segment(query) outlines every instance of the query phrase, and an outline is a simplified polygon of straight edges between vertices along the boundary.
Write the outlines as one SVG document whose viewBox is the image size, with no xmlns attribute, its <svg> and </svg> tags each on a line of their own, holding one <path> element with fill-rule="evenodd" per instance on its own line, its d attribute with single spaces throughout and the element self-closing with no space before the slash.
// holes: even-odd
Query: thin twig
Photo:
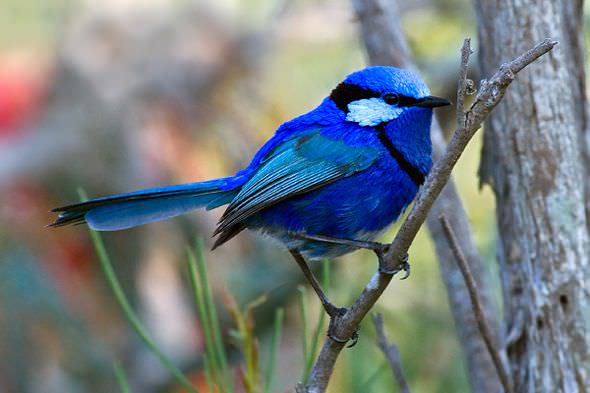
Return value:
<svg viewBox="0 0 590 393">
<path fill-rule="evenodd" d="M 434 166 L 427 178 L 412 210 L 401 226 L 388 251 L 384 256 L 383 261 L 386 265 L 384 271 L 392 271 L 402 266 L 402 257 L 406 254 L 418 231 L 424 222 L 435 200 L 450 177 L 453 168 L 469 142 L 491 111 L 501 100 L 505 91 L 518 72 L 538 58 L 551 50 L 558 42 L 547 39 L 509 63 L 503 65 L 486 83 L 482 83 L 473 104 L 467 113 L 465 125 L 459 125 L 447 147 L 445 154 Z M 381 295 L 391 280 L 393 276 L 377 271 L 354 303 L 341 318 L 335 321 L 332 334 L 338 337 L 351 337 L 365 316 Z M 326 339 L 311 374 L 306 390 L 310 393 L 325 392 L 337 358 L 345 344 Z"/>
<path fill-rule="evenodd" d="M 505 393 L 512 393 L 513 391 L 507 371 L 502 360 L 499 352 L 495 345 L 490 327 L 486 319 L 481 300 L 478 291 L 477 285 L 464 255 L 459 245 L 454 232 L 450 224 L 443 214 L 439 219 L 446 237 L 452 250 L 465 282 L 468 289 L 471 302 L 479 330 L 494 364 L 500 380 L 504 388 Z"/>
<path fill-rule="evenodd" d="M 373 315 L 372 319 L 377 333 L 378 345 L 386 357 L 402 393 L 410 393 L 410 389 L 405 377 L 401 364 L 399 352 L 396 345 L 389 342 L 384 331 L 384 325 L 382 313 L 378 313 Z"/>
</svg>

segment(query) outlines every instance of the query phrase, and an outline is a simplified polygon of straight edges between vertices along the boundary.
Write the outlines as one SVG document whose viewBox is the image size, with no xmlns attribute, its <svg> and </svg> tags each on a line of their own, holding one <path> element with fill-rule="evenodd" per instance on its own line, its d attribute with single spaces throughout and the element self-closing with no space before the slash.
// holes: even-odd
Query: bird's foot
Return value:
<svg viewBox="0 0 590 393">
<path fill-rule="evenodd" d="M 403 270 L 406 273 L 401 277 L 401 281 L 407 279 L 410 275 L 411 268 L 409 262 L 409 257 L 407 253 L 400 258 L 400 263 L 393 269 L 389 269 L 386 262 L 385 257 L 386 253 L 389 251 L 390 245 L 388 244 L 378 244 L 381 246 L 373 250 L 378 257 L 379 265 L 379 272 L 383 274 L 390 275 L 394 275 L 398 273 Z"/>
<path fill-rule="evenodd" d="M 350 338 L 346 339 L 337 336 L 335 332 L 337 324 L 346 313 L 348 310 L 344 308 L 337 307 L 330 303 L 328 304 L 324 304 L 324 308 L 329 316 L 330 320 L 327 335 L 330 339 L 338 343 L 342 344 L 351 343 L 346 347 L 349 348 L 353 347 L 358 343 L 359 336 L 357 331 L 354 332 Z"/>
<path fill-rule="evenodd" d="M 410 275 L 411 271 L 411 266 L 409 262 L 409 256 L 407 253 L 400 258 L 401 266 L 398 271 L 404 271 L 404 275 L 399 279 L 403 280 L 407 279 Z"/>
</svg>

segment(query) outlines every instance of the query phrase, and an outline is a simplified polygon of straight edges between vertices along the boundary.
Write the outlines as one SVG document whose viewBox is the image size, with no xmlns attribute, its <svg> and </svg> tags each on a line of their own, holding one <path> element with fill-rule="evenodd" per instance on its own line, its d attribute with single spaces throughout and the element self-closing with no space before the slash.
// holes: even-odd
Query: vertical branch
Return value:
<svg viewBox="0 0 590 393">
<path fill-rule="evenodd" d="M 478 326 L 479 330 L 494 364 L 499 378 L 504 388 L 505 393 L 511 393 L 513 392 L 507 371 L 505 367 L 493 338 L 492 331 L 487 321 L 485 316 L 481 299 L 478 293 L 477 285 L 462 251 L 461 250 L 454 232 L 449 222 L 443 214 L 440 218 L 440 222 L 464 279 L 469 292 L 470 299 Z"/>
<path fill-rule="evenodd" d="M 385 334 L 383 318 L 382 314 L 378 313 L 372 316 L 372 318 L 377 334 L 378 345 L 386 357 L 392 370 L 395 379 L 402 393 L 410 393 L 410 389 L 405 377 L 401 364 L 401 360 L 397 346 L 389 342 Z"/>
</svg>

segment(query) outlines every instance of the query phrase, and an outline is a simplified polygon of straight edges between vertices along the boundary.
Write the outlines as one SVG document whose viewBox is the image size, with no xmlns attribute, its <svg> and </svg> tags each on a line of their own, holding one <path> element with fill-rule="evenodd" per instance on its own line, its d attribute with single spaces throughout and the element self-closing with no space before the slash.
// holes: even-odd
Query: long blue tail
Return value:
<svg viewBox="0 0 590 393">
<path fill-rule="evenodd" d="M 89 201 L 53 209 L 52 211 L 60 214 L 50 226 L 56 227 L 72 224 L 81 224 L 85 222 L 92 228 L 96 230 L 107 231 L 122 230 L 140 225 L 173 217 L 201 207 L 212 209 L 229 203 L 239 191 L 239 187 L 229 190 L 223 188 L 227 183 L 229 177 L 197 183 L 169 186 L 94 199 Z"/>
</svg>

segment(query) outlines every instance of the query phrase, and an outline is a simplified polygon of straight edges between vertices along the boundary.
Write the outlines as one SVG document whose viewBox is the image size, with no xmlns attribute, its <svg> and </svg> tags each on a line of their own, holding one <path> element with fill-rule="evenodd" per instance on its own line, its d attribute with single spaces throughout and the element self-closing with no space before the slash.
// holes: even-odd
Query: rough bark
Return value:
<svg viewBox="0 0 590 393">
<path fill-rule="evenodd" d="M 582 38 L 582 0 L 504 0 L 500 6 L 497 0 L 475 0 L 479 26 L 480 47 L 479 51 L 481 70 L 484 75 L 540 39 L 550 37 L 560 40 L 560 45 L 534 67 L 524 70 L 486 124 L 481 175 L 482 181 L 491 185 L 497 198 L 497 216 L 499 231 L 498 255 L 504 296 L 504 316 L 505 343 L 513 385 L 517 392 L 590 392 L 590 339 L 588 324 L 590 320 L 589 265 L 589 236 L 585 211 L 585 190 L 588 179 L 583 163 L 586 152 L 583 139 L 586 127 L 586 108 Z"/>
<path fill-rule="evenodd" d="M 427 221 L 429 231 L 434 242 L 443 280 L 446 288 L 450 309 L 454 319 L 457 333 L 462 350 L 472 393 L 484 393 L 499 392 L 500 386 L 493 364 L 479 331 L 469 298 L 468 291 L 460 272 L 457 268 L 452 251 L 449 247 L 438 219 L 442 214 L 446 214 L 455 232 L 475 278 L 481 296 L 485 314 L 496 339 L 498 327 L 497 315 L 492 295 L 488 273 L 475 245 L 469 220 L 452 178 L 435 201 Z M 374 65 L 391 65 L 403 68 L 415 69 L 401 24 L 397 0 L 353 0 L 353 5 L 360 22 L 361 34 L 370 63 Z M 440 124 L 435 119 L 431 130 L 434 160 L 438 160 L 443 155 L 446 144 Z"/>
</svg>

